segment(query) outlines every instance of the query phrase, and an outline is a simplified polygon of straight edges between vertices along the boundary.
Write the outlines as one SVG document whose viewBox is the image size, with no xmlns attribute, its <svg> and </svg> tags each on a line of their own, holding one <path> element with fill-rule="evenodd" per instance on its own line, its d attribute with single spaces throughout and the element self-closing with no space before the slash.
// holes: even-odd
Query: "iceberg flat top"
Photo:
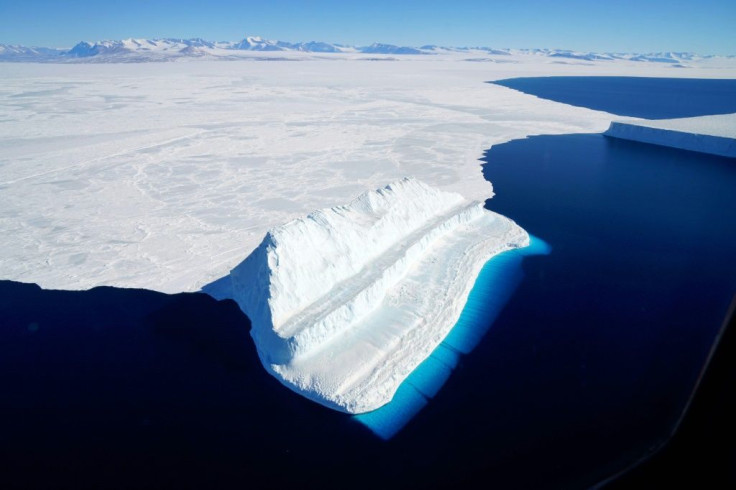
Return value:
<svg viewBox="0 0 736 490">
<path fill-rule="evenodd" d="M 438 190 L 412 179 L 404 179 L 377 190 L 365 193 L 347 205 L 321 210 L 271 230 L 254 252 L 231 272 L 234 298 L 252 321 L 252 335 L 263 365 L 288 387 L 326 406 L 352 413 L 371 411 L 390 401 L 401 382 L 435 349 L 455 324 L 482 264 L 498 252 L 529 244 L 528 234 L 510 220 L 483 208 L 481 203 L 467 201 L 458 194 Z"/>
</svg>

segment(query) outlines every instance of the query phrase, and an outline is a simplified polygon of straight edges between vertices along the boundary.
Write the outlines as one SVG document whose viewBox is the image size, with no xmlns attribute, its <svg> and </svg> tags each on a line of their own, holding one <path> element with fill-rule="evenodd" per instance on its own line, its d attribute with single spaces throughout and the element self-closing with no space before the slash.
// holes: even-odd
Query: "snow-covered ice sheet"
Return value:
<svg viewBox="0 0 736 490">
<path fill-rule="evenodd" d="M 605 134 L 612 137 L 705 153 L 727 157 L 736 158 L 736 114 L 706 116 L 663 120 L 617 121 L 612 122 Z"/>
<path fill-rule="evenodd" d="M 486 62 L 466 62 L 462 55 L 412 57 L 383 61 L 301 58 L 296 52 L 291 61 L 199 61 L 168 63 L 70 65 L 3 63 L 0 73 L 0 278 L 39 283 L 44 288 L 82 289 L 100 285 L 147 288 L 167 292 L 194 291 L 223 276 L 253 250 L 270 227 L 338 202 L 346 202 L 360 192 L 411 174 L 433 186 L 460 193 L 475 201 L 492 197 L 492 187 L 482 176 L 479 159 L 490 146 L 530 135 L 605 131 L 612 117 L 608 114 L 538 99 L 485 81 L 520 76 L 565 75 L 613 75 L 727 77 L 735 74 L 709 59 L 688 69 L 631 62 L 552 62 L 545 56 L 506 56 Z"/>
<path fill-rule="evenodd" d="M 513 221 L 483 208 L 481 202 L 469 202 L 458 194 L 439 191 L 413 179 L 404 179 L 378 190 L 365 193 L 347 205 L 322 210 L 270 230 L 258 248 L 231 272 L 234 298 L 252 321 L 252 334 L 263 365 L 282 382 L 299 393 L 322 404 L 351 413 L 369 412 L 389 402 L 403 380 L 438 346 L 455 324 L 481 267 L 496 253 L 528 245 L 530 236 Z"/>
</svg>

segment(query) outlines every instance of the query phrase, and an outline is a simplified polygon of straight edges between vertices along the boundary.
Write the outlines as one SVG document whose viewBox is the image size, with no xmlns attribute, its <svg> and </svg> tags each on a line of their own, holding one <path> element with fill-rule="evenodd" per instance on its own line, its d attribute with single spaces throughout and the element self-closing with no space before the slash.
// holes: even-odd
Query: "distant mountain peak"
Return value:
<svg viewBox="0 0 736 490">
<path fill-rule="evenodd" d="M 97 55 L 99 51 L 95 48 L 96 44 L 94 45 L 90 43 L 85 41 L 81 41 L 71 49 L 63 54 L 66 56 L 79 57 L 87 57 Z"/>
<path fill-rule="evenodd" d="M 213 42 L 198 38 L 185 39 L 175 38 L 129 38 L 121 40 L 107 40 L 94 42 L 82 41 L 69 49 L 34 47 L 0 44 L 0 61 L 51 62 L 128 62 L 165 61 L 186 57 L 205 57 L 225 59 L 239 59 L 256 56 L 242 52 L 293 52 L 326 54 L 333 53 L 383 55 L 469 55 L 468 61 L 497 61 L 492 56 L 507 56 L 512 55 L 544 57 L 553 59 L 557 62 L 582 63 L 622 60 L 683 66 L 689 62 L 711 57 L 682 52 L 667 52 L 643 54 L 600 53 L 555 49 L 497 49 L 486 47 L 447 47 L 428 43 L 418 48 L 376 42 L 366 46 L 350 46 L 319 41 L 299 42 L 289 42 L 266 39 L 260 36 L 246 35 L 242 40 L 233 42 Z"/>
<path fill-rule="evenodd" d="M 374 43 L 369 46 L 358 48 L 359 51 L 363 53 L 378 54 L 428 54 L 428 52 L 416 48 L 399 46 L 381 43 Z"/>
</svg>

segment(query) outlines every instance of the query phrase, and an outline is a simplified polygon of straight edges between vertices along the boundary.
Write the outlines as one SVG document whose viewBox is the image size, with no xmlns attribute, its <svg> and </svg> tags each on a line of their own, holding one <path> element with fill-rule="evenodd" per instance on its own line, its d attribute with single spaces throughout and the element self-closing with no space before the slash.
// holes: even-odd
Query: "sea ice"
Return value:
<svg viewBox="0 0 736 490">
<path fill-rule="evenodd" d="M 553 58 L 531 54 L 492 55 L 464 52 L 397 57 L 391 61 L 367 61 L 362 53 L 323 54 L 290 52 L 288 61 L 260 60 L 93 64 L 2 63 L 0 75 L 0 277 L 57 289 L 84 289 L 104 285 L 172 292 L 207 290 L 258 246 L 267 229 L 337 202 L 346 202 L 362 191 L 411 175 L 434 187 L 480 201 L 493 197 L 493 187 L 482 175 L 479 159 L 491 146 L 537 134 L 599 133 L 609 126 L 612 114 L 553 102 L 484 82 L 515 77 L 554 76 L 639 76 L 724 78 L 736 76 L 733 59 L 718 56 L 690 62 L 687 70 L 666 64 L 619 60 L 595 61 Z"/>
<path fill-rule="evenodd" d="M 404 179 L 372 192 L 366 192 L 347 205 L 321 210 L 270 230 L 260 245 L 231 273 L 234 298 L 252 321 L 252 335 L 263 365 L 288 387 L 326 406 L 351 413 L 372 411 L 390 401 L 401 382 L 423 361 L 446 336 L 458 318 L 477 275 L 487 259 L 500 252 L 529 244 L 528 234 L 509 219 L 483 208 L 482 202 L 469 202 L 459 194 L 441 191 L 413 179 Z"/>
</svg>

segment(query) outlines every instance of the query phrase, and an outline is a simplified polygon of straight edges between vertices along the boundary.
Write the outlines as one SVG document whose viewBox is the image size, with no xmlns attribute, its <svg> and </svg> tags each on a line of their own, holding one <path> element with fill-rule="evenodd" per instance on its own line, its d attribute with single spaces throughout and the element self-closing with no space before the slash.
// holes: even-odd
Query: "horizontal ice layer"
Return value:
<svg viewBox="0 0 736 490">
<path fill-rule="evenodd" d="M 378 190 L 365 193 L 347 205 L 319 211 L 269 231 L 260 246 L 231 272 L 234 297 L 253 322 L 252 335 L 264 366 L 289 387 L 315 401 L 340 410 L 357 413 L 373 410 L 390 401 L 400 383 L 424 360 L 449 332 L 459 315 L 480 268 L 493 254 L 528 244 L 528 235 L 512 221 L 482 208 L 482 204 L 468 202 L 458 194 L 440 191 L 415 180 L 405 179 Z"/>
<path fill-rule="evenodd" d="M 611 137 L 647 143 L 727 157 L 736 158 L 736 114 L 719 115 L 663 120 L 656 120 L 629 122 L 612 122 L 609 128 L 604 134 Z"/>
</svg>

